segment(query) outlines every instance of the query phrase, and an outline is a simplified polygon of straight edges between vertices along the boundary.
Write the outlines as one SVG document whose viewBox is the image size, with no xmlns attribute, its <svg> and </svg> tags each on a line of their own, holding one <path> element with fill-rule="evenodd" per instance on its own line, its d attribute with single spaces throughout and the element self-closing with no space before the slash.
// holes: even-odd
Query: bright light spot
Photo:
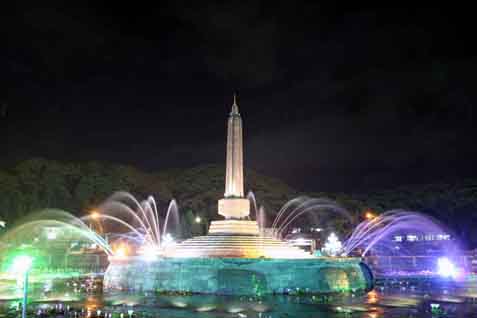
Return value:
<svg viewBox="0 0 477 318">
<path fill-rule="evenodd" d="M 418 241 L 418 237 L 415 235 L 414 235 L 410 234 L 412 235 L 407 235 L 406 240 L 410 242 Z"/>
<path fill-rule="evenodd" d="M 458 275 L 458 271 L 454 264 L 446 257 L 440 257 L 437 262 L 438 270 L 438 274 L 443 277 L 454 278 Z"/>
<path fill-rule="evenodd" d="M 138 254 L 141 254 L 144 259 L 148 261 L 152 261 L 156 259 L 160 253 L 160 248 L 156 246 L 148 244 L 146 245 L 141 247 L 139 251 L 138 250 Z"/>
<path fill-rule="evenodd" d="M 187 303 L 180 301 L 172 301 L 172 305 L 174 305 L 174 306 L 179 308 L 183 308 L 187 307 Z"/>
<path fill-rule="evenodd" d="M 195 221 L 197 223 L 201 223 L 201 217 L 200 216 L 196 216 Z"/>
<path fill-rule="evenodd" d="M 239 313 L 245 310 L 243 309 L 245 308 L 239 307 L 229 307 L 227 310 L 227 312 L 232 313 Z"/>
<path fill-rule="evenodd" d="M 126 258 L 128 254 L 128 250 L 126 246 L 120 245 L 120 246 L 116 248 L 114 252 L 114 256 L 120 258 Z"/>
<path fill-rule="evenodd" d="M 166 233 L 162 238 L 162 242 L 161 245 L 163 246 L 167 246 L 175 243 L 174 239 L 170 233 Z"/>
<path fill-rule="evenodd" d="M 48 240 L 55 240 L 57 237 L 57 231 L 54 229 L 50 229 L 52 228 L 48 229 L 46 235 Z"/>
<path fill-rule="evenodd" d="M 378 294 L 377 292 L 373 290 L 373 291 L 370 292 L 366 295 L 368 296 L 367 303 L 371 304 L 375 304 L 377 303 L 379 299 Z"/>
<path fill-rule="evenodd" d="M 326 255 L 331 256 L 336 256 L 341 252 L 342 248 L 342 244 L 341 242 L 338 238 L 335 233 L 332 232 L 328 237 L 328 238 L 322 250 Z"/>
<path fill-rule="evenodd" d="M 6 224 L 6 222 L 4 221 L 0 221 L 0 227 L 5 228 Z"/>
<path fill-rule="evenodd" d="M 92 210 L 90 214 L 91 218 L 96 219 L 98 219 L 100 217 L 100 213 L 95 210 Z"/>
<path fill-rule="evenodd" d="M 375 215 L 372 211 L 368 210 L 365 214 L 365 218 L 368 220 L 371 220 L 377 217 L 376 214 Z"/>
<path fill-rule="evenodd" d="M 43 291 L 46 292 L 50 292 L 52 290 L 53 286 L 53 284 L 51 280 L 47 280 L 49 281 L 46 281 L 43 287 Z"/>
<path fill-rule="evenodd" d="M 436 303 L 432 303 L 430 304 L 431 310 L 431 312 L 433 316 L 435 315 L 439 315 L 443 312 L 442 311 L 440 307 L 440 304 Z"/>
<path fill-rule="evenodd" d="M 437 235 L 437 240 L 450 240 L 450 235 L 446 234 L 441 234 Z"/>
<path fill-rule="evenodd" d="M 197 306 L 196 311 L 201 312 L 205 312 L 213 310 L 217 307 L 216 306 L 210 305 L 206 305 L 204 306 L 198 307 Z"/>
<path fill-rule="evenodd" d="M 30 270 L 31 267 L 33 262 L 33 258 L 29 256 L 23 255 L 21 256 L 17 256 L 13 261 L 11 266 L 10 271 L 16 273 L 24 273 Z"/>
<path fill-rule="evenodd" d="M 436 303 L 431 303 L 430 306 L 432 310 L 438 309 L 440 308 L 440 304 Z"/>
<path fill-rule="evenodd" d="M 306 241 L 304 238 L 297 238 L 295 241 L 296 244 L 299 245 L 303 245 L 307 242 Z"/>
</svg>

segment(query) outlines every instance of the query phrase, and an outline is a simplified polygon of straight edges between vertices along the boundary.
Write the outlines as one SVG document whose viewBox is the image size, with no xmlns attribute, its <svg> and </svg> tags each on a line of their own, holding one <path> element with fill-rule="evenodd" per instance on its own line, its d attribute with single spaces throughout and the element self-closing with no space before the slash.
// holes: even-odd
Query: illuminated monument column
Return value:
<svg viewBox="0 0 477 318">
<path fill-rule="evenodd" d="M 250 203 L 248 199 L 244 198 L 243 169 L 243 152 L 242 129 L 242 120 L 238 110 L 238 105 L 234 94 L 234 102 L 228 119 L 227 136 L 226 161 L 226 170 L 225 191 L 224 198 L 218 201 L 218 206 L 219 214 L 223 216 L 227 219 L 240 219 L 248 216 L 250 211 Z"/>
<path fill-rule="evenodd" d="M 259 231 L 258 226 L 256 221 L 244 220 L 244 218 L 248 217 L 250 212 L 250 201 L 244 197 L 243 158 L 242 121 L 236 101 L 236 97 L 234 94 L 234 100 L 228 120 L 227 135 L 226 160 L 226 174 L 224 198 L 218 201 L 218 213 L 226 218 L 226 220 L 212 222 L 209 230 L 209 234 L 225 234 L 258 235 Z"/>
<path fill-rule="evenodd" d="M 238 198 L 243 197 L 244 188 L 243 181 L 243 152 L 242 121 L 238 110 L 238 106 L 236 103 L 236 99 L 234 94 L 234 102 L 228 119 L 227 136 L 226 161 L 226 170 L 225 197 L 228 198 Z"/>
</svg>

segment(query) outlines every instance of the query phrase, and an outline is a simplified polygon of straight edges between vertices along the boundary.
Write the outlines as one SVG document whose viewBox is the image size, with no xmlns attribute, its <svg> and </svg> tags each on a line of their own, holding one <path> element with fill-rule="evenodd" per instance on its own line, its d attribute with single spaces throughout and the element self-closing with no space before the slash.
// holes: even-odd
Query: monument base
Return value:
<svg viewBox="0 0 477 318">
<path fill-rule="evenodd" d="M 218 201 L 218 213 L 223 216 L 227 219 L 240 219 L 248 216 L 250 212 L 250 201 L 245 198 L 223 198 Z"/>
<path fill-rule="evenodd" d="M 110 264 L 104 276 L 104 286 L 106 290 L 112 289 L 150 291 L 163 292 L 184 292 L 226 295 L 247 295 L 284 294 L 292 292 L 315 293 L 327 293 L 352 292 L 356 294 L 364 293 L 373 289 L 373 276 L 368 267 L 357 258 L 343 258 L 289 259 L 257 259 L 181 258 L 177 259 L 165 258 L 160 258 L 154 261 L 147 261 L 138 256 L 120 260 L 110 259 Z"/>
</svg>

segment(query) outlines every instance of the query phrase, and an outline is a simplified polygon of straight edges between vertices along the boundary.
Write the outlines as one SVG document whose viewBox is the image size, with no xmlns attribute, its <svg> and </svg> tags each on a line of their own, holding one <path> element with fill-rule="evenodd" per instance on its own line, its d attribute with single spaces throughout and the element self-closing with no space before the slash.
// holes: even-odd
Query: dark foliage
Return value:
<svg viewBox="0 0 477 318">
<path fill-rule="evenodd" d="M 192 169 L 176 170 L 168 170 L 157 173 L 146 173 L 133 167 L 100 162 L 68 163 L 37 158 L 22 162 L 11 168 L 0 170 L 0 219 L 4 220 L 10 225 L 23 216 L 35 210 L 46 208 L 60 208 L 79 216 L 86 214 L 115 191 L 128 191 L 141 200 L 152 194 L 159 203 L 160 211 L 165 211 L 168 203 L 172 198 L 177 200 L 185 227 L 187 236 L 205 233 L 208 222 L 217 218 L 217 201 L 223 194 L 224 167 L 219 165 L 200 166 Z M 324 193 L 309 193 L 314 197 L 327 197 L 333 199 L 350 211 L 354 223 L 361 222 L 364 211 L 370 209 L 378 213 L 399 208 L 423 212 L 435 217 L 449 226 L 460 236 L 474 245 L 477 241 L 477 236 L 471 230 L 477 226 L 477 181 L 468 180 L 458 184 L 437 184 L 403 187 L 364 194 Z M 270 221 L 282 205 L 300 193 L 279 180 L 262 175 L 250 170 L 246 170 L 246 189 L 254 191 L 258 204 L 265 207 L 268 217 Z M 298 224 L 316 220 L 317 216 L 310 215 L 299 220 Z M 202 225 L 193 225 L 195 216 L 200 216 L 203 221 Z M 346 225 L 334 222 L 340 228 Z M 252 218 L 256 218 L 252 209 Z"/>
</svg>

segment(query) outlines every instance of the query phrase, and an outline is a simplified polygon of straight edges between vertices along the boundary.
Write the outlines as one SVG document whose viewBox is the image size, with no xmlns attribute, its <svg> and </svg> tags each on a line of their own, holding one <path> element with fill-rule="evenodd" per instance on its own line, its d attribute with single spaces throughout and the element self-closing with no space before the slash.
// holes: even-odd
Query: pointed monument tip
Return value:
<svg viewBox="0 0 477 318">
<path fill-rule="evenodd" d="M 235 91 L 233 94 L 233 103 L 232 107 L 231 114 L 239 114 L 238 106 L 237 103 L 236 98 L 237 100 L 237 95 Z"/>
</svg>

